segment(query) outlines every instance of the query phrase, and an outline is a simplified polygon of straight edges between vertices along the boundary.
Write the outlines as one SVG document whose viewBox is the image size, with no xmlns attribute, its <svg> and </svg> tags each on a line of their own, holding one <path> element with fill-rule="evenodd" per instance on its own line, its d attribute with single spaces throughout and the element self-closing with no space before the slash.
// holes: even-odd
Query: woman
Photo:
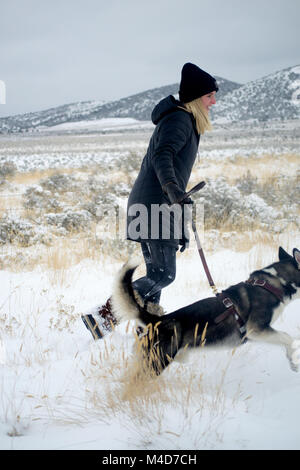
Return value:
<svg viewBox="0 0 300 470">
<path fill-rule="evenodd" d="M 127 218 L 127 238 L 140 243 L 146 267 L 146 275 L 134 282 L 133 286 L 144 302 L 159 303 L 162 289 L 174 281 L 176 273 L 176 252 L 181 244 L 181 252 L 188 246 L 188 233 L 181 229 L 184 225 L 183 209 L 186 204 L 190 204 L 192 200 L 185 198 L 185 192 L 196 157 L 201 134 L 210 129 L 209 110 L 215 102 L 215 95 L 218 90 L 217 82 L 212 76 L 195 65 L 187 62 L 182 69 L 178 101 L 171 95 L 159 102 L 152 111 L 152 120 L 156 127 L 151 138 L 137 178 L 128 199 Z M 99 311 L 100 317 L 114 321 L 111 309 L 110 298 Z"/>
</svg>

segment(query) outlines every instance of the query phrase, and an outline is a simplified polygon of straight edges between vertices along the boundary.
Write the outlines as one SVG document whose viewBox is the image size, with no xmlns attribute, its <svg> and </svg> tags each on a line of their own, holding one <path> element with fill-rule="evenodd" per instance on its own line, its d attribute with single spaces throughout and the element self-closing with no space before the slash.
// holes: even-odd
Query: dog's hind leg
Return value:
<svg viewBox="0 0 300 470">
<path fill-rule="evenodd" d="M 284 346 L 286 351 L 287 358 L 288 358 L 291 369 L 296 372 L 298 371 L 298 365 L 296 362 L 295 354 L 296 350 L 294 345 L 293 347 L 294 340 L 291 336 L 284 332 L 276 330 L 271 327 L 268 327 L 260 330 L 256 329 L 250 329 L 247 333 L 247 338 L 254 341 L 264 342 L 277 345 Z"/>
</svg>

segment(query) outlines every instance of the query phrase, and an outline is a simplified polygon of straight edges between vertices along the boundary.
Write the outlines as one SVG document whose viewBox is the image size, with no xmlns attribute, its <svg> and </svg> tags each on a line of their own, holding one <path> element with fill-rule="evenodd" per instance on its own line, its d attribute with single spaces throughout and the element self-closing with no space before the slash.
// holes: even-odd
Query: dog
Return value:
<svg viewBox="0 0 300 470">
<path fill-rule="evenodd" d="M 296 355 L 296 348 L 300 346 L 299 340 L 295 340 L 285 332 L 275 330 L 272 325 L 289 302 L 300 297 L 300 251 L 295 248 L 291 257 L 281 246 L 278 253 L 279 261 L 259 270 L 252 272 L 248 280 L 229 287 L 216 296 L 203 299 L 172 312 L 159 316 L 151 312 L 147 304 L 143 305 L 132 286 L 132 278 L 137 265 L 126 264 L 122 268 L 116 284 L 112 298 L 113 311 L 119 323 L 123 321 L 136 319 L 140 326 L 137 331 L 141 331 L 141 325 L 144 333 L 138 335 L 138 349 L 141 355 L 141 359 L 146 369 L 158 376 L 171 363 L 179 351 L 183 351 L 188 348 L 222 345 L 236 347 L 248 340 L 265 342 L 284 346 L 291 369 L 297 372 L 299 359 Z"/>
</svg>

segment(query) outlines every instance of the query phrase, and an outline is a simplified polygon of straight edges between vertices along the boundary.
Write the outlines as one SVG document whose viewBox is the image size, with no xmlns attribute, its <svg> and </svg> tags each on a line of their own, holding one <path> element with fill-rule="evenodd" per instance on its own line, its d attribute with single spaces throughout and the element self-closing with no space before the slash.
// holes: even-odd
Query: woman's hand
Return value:
<svg viewBox="0 0 300 470">
<path fill-rule="evenodd" d="M 192 198 L 187 197 L 185 192 L 179 188 L 177 184 L 173 182 L 170 182 L 165 184 L 162 188 L 164 192 L 167 196 L 171 204 L 191 204 L 194 202 L 190 199 Z"/>
</svg>

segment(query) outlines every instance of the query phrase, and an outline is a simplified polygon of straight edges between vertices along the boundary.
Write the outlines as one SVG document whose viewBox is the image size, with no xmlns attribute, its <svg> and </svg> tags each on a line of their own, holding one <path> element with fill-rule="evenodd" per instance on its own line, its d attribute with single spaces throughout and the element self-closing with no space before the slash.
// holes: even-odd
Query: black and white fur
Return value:
<svg viewBox="0 0 300 470">
<path fill-rule="evenodd" d="M 292 370 L 297 371 L 299 362 L 295 352 L 300 345 L 300 341 L 294 339 L 286 333 L 274 329 L 272 325 L 289 302 L 300 297 L 300 251 L 295 248 L 291 257 L 281 246 L 279 252 L 279 261 L 250 274 L 252 278 L 267 280 L 271 284 L 282 292 L 283 301 L 279 300 L 275 295 L 259 286 L 253 286 L 243 282 L 232 286 L 223 291 L 232 300 L 238 313 L 246 325 L 246 335 L 242 338 L 233 315 L 229 315 L 226 319 L 217 324 L 213 321 L 224 311 L 224 306 L 218 297 L 206 298 L 167 314 L 160 316 L 152 313 L 137 301 L 132 286 L 132 277 L 136 267 L 128 264 L 122 268 L 112 299 L 114 314 L 119 322 L 126 320 L 136 319 L 144 328 L 144 333 L 138 341 L 142 343 L 140 348 L 143 360 L 147 359 L 147 366 L 158 375 L 163 371 L 174 358 L 179 351 L 188 348 L 224 344 L 234 347 L 239 345 L 246 340 L 261 341 L 284 346 Z"/>
</svg>

